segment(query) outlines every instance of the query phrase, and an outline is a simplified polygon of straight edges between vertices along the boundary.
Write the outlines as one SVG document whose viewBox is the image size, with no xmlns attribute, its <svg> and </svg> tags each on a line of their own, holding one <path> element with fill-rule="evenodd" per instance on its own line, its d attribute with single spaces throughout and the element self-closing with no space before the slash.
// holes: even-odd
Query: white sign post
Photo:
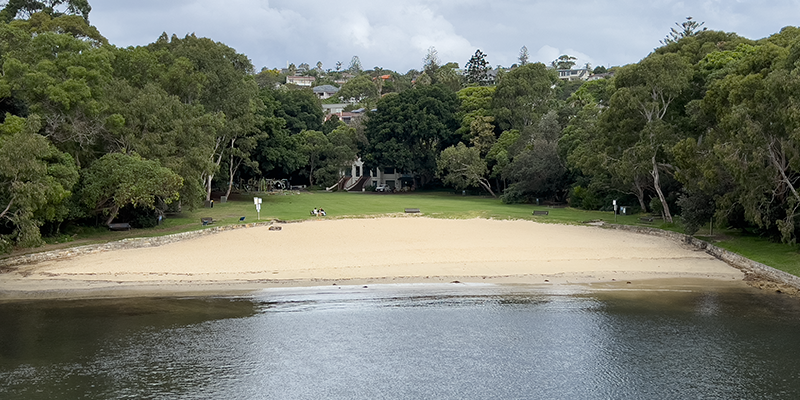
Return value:
<svg viewBox="0 0 800 400">
<path fill-rule="evenodd" d="M 254 197 L 254 203 L 257 211 L 258 219 L 259 221 L 260 219 L 260 213 L 262 201 L 262 198 Z"/>
<path fill-rule="evenodd" d="M 614 213 L 615 217 L 615 224 L 617 221 L 617 211 L 618 209 L 617 200 L 613 200 Z"/>
</svg>

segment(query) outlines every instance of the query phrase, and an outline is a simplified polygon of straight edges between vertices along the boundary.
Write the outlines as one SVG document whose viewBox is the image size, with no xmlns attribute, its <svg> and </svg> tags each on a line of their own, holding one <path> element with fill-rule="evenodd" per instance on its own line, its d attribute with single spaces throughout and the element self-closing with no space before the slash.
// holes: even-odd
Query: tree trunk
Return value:
<svg viewBox="0 0 800 400">
<path fill-rule="evenodd" d="M 212 162 L 214 162 L 218 168 L 221 163 L 221 160 L 224 153 L 224 149 L 220 150 L 219 156 L 215 152 L 220 148 L 220 144 L 226 140 L 224 136 L 217 139 L 217 144 L 216 142 L 215 150 L 211 157 Z M 211 201 L 212 181 L 214 176 L 214 173 L 209 172 L 207 177 L 206 188 L 206 201 Z M 216 155 L 216 161 L 213 160 Z"/>
<path fill-rule="evenodd" d="M 644 212 L 648 211 L 644 199 L 644 188 L 640 183 L 638 177 L 635 177 L 633 185 L 634 187 L 634 193 L 640 205 L 641 210 Z"/>
<path fill-rule="evenodd" d="M 232 153 L 231 156 L 229 166 L 229 183 L 227 191 L 225 197 L 229 198 L 232 190 L 232 186 L 234 179 L 235 172 L 238 170 L 238 166 L 242 163 L 241 162 L 237 163 L 234 167 L 234 156 Z"/>
<path fill-rule="evenodd" d="M 118 206 L 115 205 L 110 208 L 109 216 L 105 224 L 107 226 L 112 223 L 118 214 L 119 210 Z"/>
<path fill-rule="evenodd" d="M 671 223 L 673 222 L 669 207 L 661 189 L 660 184 L 660 178 L 658 169 L 658 165 L 656 161 L 655 154 L 652 159 L 653 167 L 652 175 L 655 189 L 658 195 L 662 205 L 664 216 L 665 221 Z"/>
<path fill-rule="evenodd" d="M 491 186 L 489 181 L 484 179 L 480 179 L 479 182 L 486 190 L 488 190 L 491 195 L 495 198 L 497 197 L 493 191 L 492 192 Z"/>
</svg>

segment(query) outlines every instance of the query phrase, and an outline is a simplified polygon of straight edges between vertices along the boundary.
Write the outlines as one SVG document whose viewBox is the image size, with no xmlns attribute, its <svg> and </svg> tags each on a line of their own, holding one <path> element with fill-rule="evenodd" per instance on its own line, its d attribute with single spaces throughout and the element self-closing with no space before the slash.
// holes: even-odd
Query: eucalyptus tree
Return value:
<svg viewBox="0 0 800 400">
<path fill-rule="evenodd" d="M 218 113 L 224 117 L 224 125 L 216 131 L 215 144 L 208 158 L 216 166 L 213 170 L 205 171 L 202 176 L 206 187 L 206 200 L 210 199 L 213 180 L 223 160 L 228 160 L 230 165 L 239 165 L 250 162 L 250 155 L 256 141 L 254 137 L 260 134 L 257 129 L 256 111 L 261 105 L 257 95 L 258 87 L 253 77 L 253 66 L 246 56 L 225 45 L 206 38 L 199 38 L 192 34 L 181 39 L 174 35 L 170 38 L 164 33 L 156 42 L 147 46 L 148 50 L 163 55 L 160 59 L 167 69 L 161 84 L 169 94 L 176 95 L 189 104 L 201 104 L 207 112 Z M 228 183 L 228 191 L 232 183 L 232 175 Z M 234 168 L 228 172 L 236 173 Z"/>
<path fill-rule="evenodd" d="M 670 159 L 669 151 L 682 137 L 682 132 L 676 127 L 675 115 L 668 114 L 672 111 L 680 115 L 681 111 L 674 108 L 674 102 L 683 92 L 688 90 L 692 76 L 692 66 L 680 55 L 673 53 L 653 54 L 639 63 L 622 68 L 615 78 L 617 90 L 611 98 L 609 109 L 601 115 L 601 133 L 612 147 L 616 145 L 617 150 L 608 149 L 617 155 L 618 166 L 625 166 L 635 183 L 643 170 L 648 169 L 652 180 L 652 186 L 660 201 L 665 220 L 672 223 L 672 214 L 666 197 L 662 188 L 662 172 L 673 168 Z"/>
<path fill-rule="evenodd" d="M 703 110 L 715 120 L 704 143 L 685 143 L 685 147 L 711 155 L 721 168 L 714 168 L 702 175 L 707 179 L 714 176 L 713 171 L 726 171 L 728 180 L 734 183 L 733 188 L 719 197 L 717 206 L 728 213 L 736 204 L 741 206 L 748 221 L 765 230 L 776 229 L 784 242 L 796 242 L 800 200 L 800 105 L 800 29 L 786 28 L 780 33 L 754 46 L 741 45 L 734 51 L 712 55 L 718 61 L 717 70 L 702 103 Z"/>
</svg>

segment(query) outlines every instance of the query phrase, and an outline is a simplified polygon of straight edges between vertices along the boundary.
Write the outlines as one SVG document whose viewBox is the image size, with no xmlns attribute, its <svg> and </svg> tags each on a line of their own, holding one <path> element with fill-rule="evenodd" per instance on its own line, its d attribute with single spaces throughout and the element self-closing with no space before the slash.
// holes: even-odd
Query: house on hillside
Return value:
<svg viewBox="0 0 800 400">
<path fill-rule="evenodd" d="M 317 86 L 313 88 L 314 94 L 318 96 L 321 100 L 327 99 L 338 93 L 340 89 L 334 86 L 330 85 L 320 85 L 322 86 Z"/>
<path fill-rule="evenodd" d="M 366 113 L 366 109 L 362 108 L 348 112 L 343 111 L 349 104 L 322 104 L 323 112 L 325 121 L 329 120 L 335 114 L 339 119 L 341 121 L 349 125 L 362 118 Z"/>
<path fill-rule="evenodd" d="M 592 74 L 591 70 L 584 68 L 579 69 L 558 69 L 557 72 L 560 79 L 568 81 L 573 81 L 580 80 L 587 81 Z"/>
<path fill-rule="evenodd" d="M 325 120 L 329 119 L 331 115 L 338 115 L 342 113 L 347 106 L 347 104 L 341 103 L 335 104 L 322 104 L 323 113 L 325 117 Z"/>
<path fill-rule="evenodd" d="M 339 85 L 343 85 L 349 81 L 351 79 L 355 77 L 356 76 L 349 73 L 343 73 L 339 79 L 335 79 L 334 82 L 335 83 Z"/>
<path fill-rule="evenodd" d="M 309 76 L 287 76 L 286 81 L 287 84 L 294 84 L 298 86 L 311 87 L 317 78 Z"/>
</svg>

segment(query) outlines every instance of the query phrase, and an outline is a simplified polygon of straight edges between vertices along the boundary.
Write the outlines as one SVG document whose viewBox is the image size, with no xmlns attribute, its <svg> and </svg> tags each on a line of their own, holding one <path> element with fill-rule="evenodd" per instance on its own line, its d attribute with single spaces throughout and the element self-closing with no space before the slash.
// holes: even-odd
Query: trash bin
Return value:
<svg viewBox="0 0 800 400">
<path fill-rule="evenodd" d="M 220 203 L 226 203 L 227 201 L 227 196 L 221 196 L 220 199 Z"/>
</svg>

